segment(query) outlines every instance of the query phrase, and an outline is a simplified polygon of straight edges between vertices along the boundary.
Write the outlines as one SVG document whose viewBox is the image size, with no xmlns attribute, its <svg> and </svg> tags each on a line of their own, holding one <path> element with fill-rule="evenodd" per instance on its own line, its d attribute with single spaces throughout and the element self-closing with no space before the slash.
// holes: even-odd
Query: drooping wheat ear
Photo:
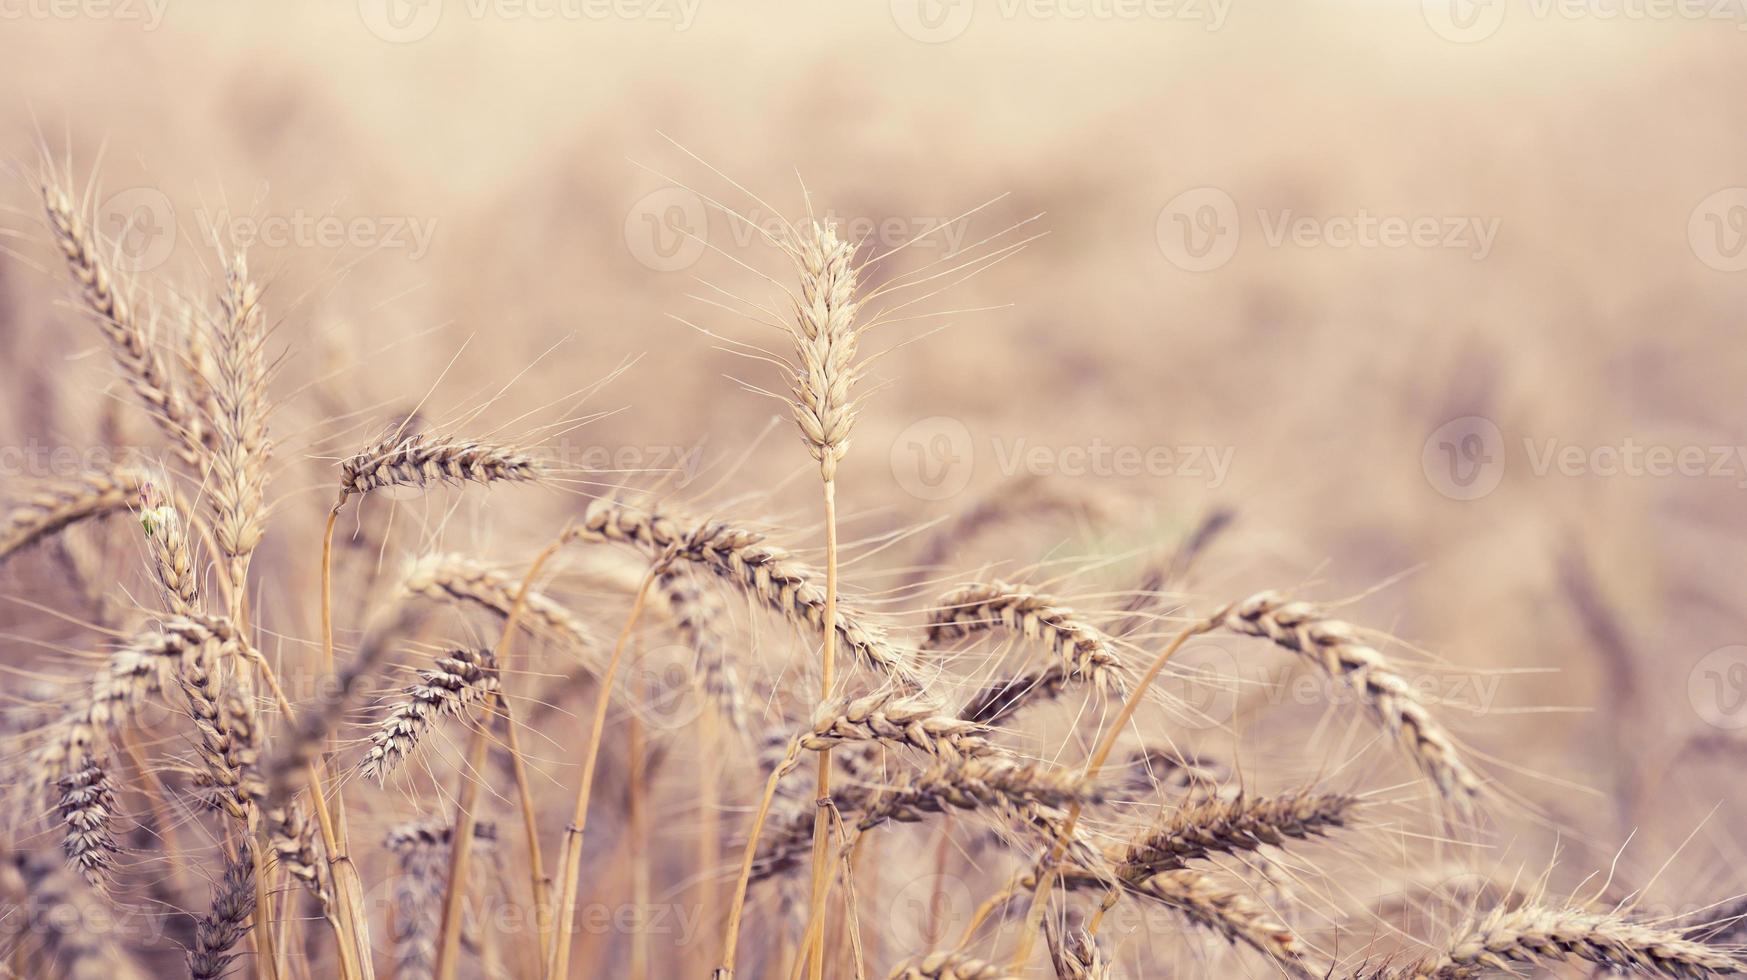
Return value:
<svg viewBox="0 0 1747 980">
<path fill-rule="evenodd" d="M 634 547 L 653 560 L 676 548 L 677 559 L 692 562 L 749 593 L 774 612 L 822 631 L 827 599 L 817 572 L 782 549 L 764 543 L 762 534 L 714 522 L 688 527 L 660 513 L 639 511 L 619 501 L 600 499 L 591 503 L 583 523 L 572 531 L 572 538 L 611 542 Z M 837 606 L 836 631 L 841 642 L 865 665 L 911 690 L 921 689 L 914 652 L 889 643 L 882 631 L 840 601 Z"/>
<path fill-rule="evenodd" d="M 500 618 L 506 618 L 512 610 L 520 584 L 519 580 L 476 560 L 458 554 L 435 554 L 417 560 L 410 566 L 401 586 L 403 595 L 445 601 L 469 603 L 488 610 Z M 564 606 L 538 590 L 529 589 L 518 623 L 528 633 L 562 643 L 578 655 L 597 675 L 605 667 L 600 658 L 601 643 L 591 630 Z"/>
<path fill-rule="evenodd" d="M 186 697 L 199 740 L 196 748 L 203 765 L 196 782 L 209 789 L 212 803 L 240 821 L 247 821 L 250 808 L 265 796 L 266 787 L 259 768 L 259 725 L 253 705 L 233 687 L 221 685 L 218 680 L 220 667 L 213 657 L 200 655 L 183 664 L 178 679 Z"/>
<path fill-rule="evenodd" d="M 180 616 L 195 615 L 201 611 L 200 591 L 190 541 L 180 516 L 173 506 L 161 501 L 149 485 L 143 492 L 146 498 L 146 505 L 139 514 L 154 572 L 163 590 L 166 609 Z"/>
<path fill-rule="evenodd" d="M 1124 889 L 1132 894 L 1160 902 L 1176 911 L 1194 924 L 1218 934 L 1234 944 L 1245 945 L 1271 959 L 1287 974 L 1305 980 L 1326 980 L 1325 971 L 1315 969 L 1306 962 L 1305 951 L 1290 929 L 1242 891 L 1223 884 L 1212 876 L 1193 870 L 1177 870 L 1163 873 L 1141 881 L 1124 882 Z M 1107 888 L 1107 882 L 1100 876 L 1092 875 L 1090 887 Z M 1081 885 L 1086 879 L 1077 879 L 1072 884 Z"/>
<path fill-rule="evenodd" d="M 172 617 L 154 628 L 138 633 L 122 646 L 110 652 L 107 663 L 92 676 L 86 693 L 44 732 L 43 744 L 32 755 L 28 784 L 31 800 L 46 800 L 51 808 L 59 798 L 55 784 L 64 776 L 82 767 L 102 740 L 127 725 L 147 698 L 174 683 L 184 664 L 211 643 L 229 642 L 228 623 L 216 617 Z"/>
<path fill-rule="evenodd" d="M 367 448 L 342 463 L 341 490 L 344 495 L 365 494 L 387 486 L 424 487 L 433 484 L 536 482 L 548 477 L 548 466 L 542 459 L 519 447 L 486 443 L 446 436 L 397 435 Z"/>
<path fill-rule="evenodd" d="M 1113 966 L 1091 935 L 1082 928 L 1058 928 L 1051 924 L 1046 933 L 1057 980 L 1113 980 Z"/>
<path fill-rule="evenodd" d="M 223 877 L 214 892 L 210 911 L 195 922 L 193 947 L 186 954 L 191 980 L 219 980 L 227 974 L 236 957 L 232 951 L 249 930 L 249 920 L 256 910 L 255 867 L 249 844 L 246 840 L 239 846 L 237 856 L 227 862 Z"/>
<path fill-rule="evenodd" d="M 1097 801 L 1096 788 L 1082 787 L 1075 772 L 1049 769 L 1007 757 L 985 756 L 935 766 L 892 787 L 875 792 L 855 822 L 864 831 L 886 821 L 913 822 L 951 807 L 969 811 L 999 805 L 1019 806 L 1028 803 L 1059 807 L 1078 800 L 1086 804 Z"/>
<path fill-rule="evenodd" d="M 899 965 L 889 976 L 889 980 L 1018 980 L 1015 976 L 997 964 L 978 959 L 965 954 L 944 952 L 928 954 Z"/>
<path fill-rule="evenodd" d="M 1108 524 L 1117 517 L 1116 511 L 1103 499 L 1087 491 L 1084 484 L 1061 481 L 1047 481 L 1035 475 L 1015 480 L 1006 481 L 923 536 L 913 572 L 907 577 L 906 586 L 918 586 L 948 564 L 956 549 L 973 541 L 986 532 L 1011 522 L 1027 519 L 1040 521 L 1053 515 L 1066 515 L 1097 525 Z"/>
<path fill-rule="evenodd" d="M 26 972 L 12 976 L 53 976 L 69 980 L 136 980 L 145 974 L 117 942 L 116 913 L 55 858 L 45 853 L 11 852 L 0 863 L 0 880 L 13 911 L 0 925 L 8 936 L 8 957 L 18 956 L 17 962 Z M 24 941 L 41 948 L 33 970 L 23 949 Z"/>
<path fill-rule="evenodd" d="M 361 774 L 382 781 L 414 752 L 429 729 L 440 719 L 461 714 L 499 688 L 496 660 L 489 649 L 451 649 L 435 659 L 432 667 L 418 669 L 419 683 L 408 686 L 370 736 L 371 745 L 360 765 Z"/>
<path fill-rule="evenodd" d="M 1443 953 L 1412 968 L 1405 976 L 1458 980 L 1503 973 L 1517 973 L 1519 967 L 1562 961 L 1585 961 L 1613 972 L 1687 980 L 1747 972 L 1747 961 L 1737 955 L 1688 938 L 1684 932 L 1656 928 L 1610 914 L 1529 905 L 1515 908 L 1499 907 L 1462 931 Z"/>
<path fill-rule="evenodd" d="M 1417 690 L 1376 649 L 1362 641 L 1358 630 L 1346 622 L 1330 619 L 1312 604 L 1287 600 L 1274 592 L 1263 592 L 1226 609 L 1220 624 L 1237 633 L 1262 637 L 1303 656 L 1328 675 L 1350 687 L 1384 728 L 1401 741 L 1420 770 L 1435 784 L 1444 800 L 1460 813 L 1470 812 L 1482 786 L 1479 779 L 1460 757 L 1453 739 L 1427 708 Z"/>
<path fill-rule="evenodd" d="M 62 825 L 62 848 L 71 866 L 93 887 L 102 887 L 120 849 L 109 828 L 115 812 L 116 801 L 106 759 L 94 756 L 86 759 L 82 767 L 61 777 L 56 783 L 61 794 L 55 810 Z"/>
<path fill-rule="evenodd" d="M 1175 796 L 1206 799 L 1232 780 L 1233 770 L 1231 766 L 1218 760 L 1161 746 L 1145 745 L 1132 751 L 1116 777 L 1130 794 L 1151 795 L 1161 790 Z"/>
<path fill-rule="evenodd" d="M 225 289 L 220 293 L 220 315 L 213 330 L 212 419 L 213 438 L 211 495 L 216 543 L 228 561 L 233 588 L 244 591 L 249 560 L 264 531 L 263 506 L 268 461 L 272 448 L 267 433 L 268 402 L 266 392 L 268 377 L 264 350 L 266 338 L 259 288 L 249 277 L 245 258 L 239 254 L 227 263 Z"/>
<path fill-rule="evenodd" d="M 386 847 L 396 857 L 401 873 L 395 880 L 393 891 L 394 912 L 393 929 L 395 976 L 400 980 L 431 980 L 435 975 L 442 907 L 446 888 L 454 826 L 433 821 L 395 825 L 387 832 Z M 479 822 L 474 827 L 475 841 L 488 847 L 497 840 L 496 825 L 489 822 Z"/>
<path fill-rule="evenodd" d="M 659 575 L 658 584 L 672 614 L 675 628 L 695 653 L 703 690 L 732 728 L 744 737 L 751 738 L 753 734 L 744 694 L 736 667 L 728 653 L 724 627 L 726 615 L 721 598 L 714 592 L 700 587 L 693 577 L 674 569 L 668 569 Z"/>
<path fill-rule="evenodd" d="M 333 895 L 332 883 L 327 877 L 327 867 L 317 851 L 317 829 L 303 809 L 301 802 L 293 800 L 282 806 L 266 807 L 263 812 L 268 828 L 269 841 L 280 866 L 314 895 L 326 914 L 331 914 Z"/>
<path fill-rule="evenodd" d="M 1031 640 L 1042 643 L 1068 668 L 1071 679 L 1090 680 L 1102 693 L 1121 695 L 1126 689 L 1121 660 L 1110 640 L 1102 632 L 1057 599 L 1002 581 L 966 585 L 943 596 L 931 617 L 928 633 L 930 645 L 936 645 L 1000 626 L 1014 631 Z"/>
<path fill-rule="evenodd" d="M 880 692 L 851 699 L 841 699 L 821 705 L 814 715 L 811 731 L 801 737 L 802 748 L 816 751 L 847 743 L 879 743 L 893 746 L 914 748 L 942 762 L 952 763 L 986 754 L 994 750 L 981 727 L 942 711 L 938 705 L 925 700 L 904 697 L 894 692 Z"/>
<path fill-rule="evenodd" d="M 855 360 L 860 332 L 857 322 L 855 246 L 838 238 L 833 224 L 815 223 L 798 235 L 793 250 L 801 272 L 801 295 L 797 298 L 793 329 L 797 347 L 796 362 L 792 369 L 793 411 L 807 448 L 820 463 L 822 478 L 828 482 L 834 480 L 837 465 L 846 453 L 856 413 L 852 390 L 860 372 Z"/>
<path fill-rule="evenodd" d="M 1130 880 L 1143 879 L 1157 873 L 1184 868 L 1188 862 L 1213 855 L 1255 850 L 1265 844 L 1279 846 L 1288 838 L 1303 840 L 1347 825 L 1359 803 L 1355 797 L 1337 794 L 1294 793 L 1273 797 L 1238 797 L 1231 801 L 1211 799 L 1183 807 L 1112 856 L 1122 876 Z"/>
<path fill-rule="evenodd" d="M 99 252 L 101 247 L 64 189 L 46 180 L 41 189 L 50 229 L 80 289 L 85 306 L 94 315 L 120 367 L 158 425 L 171 437 L 181 458 L 191 466 L 199 466 L 204 436 L 202 424 L 191 408 L 150 337 L 128 302 L 119 294 Z"/>
<path fill-rule="evenodd" d="M 145 471 L 130 466 L 111 470 L 91 471 L 71 480 L 46 487 L 12 508 L 0 522 L 0 563 L 21 550 L 81 521 L 102 517 L 125 509 L 132 505 L 150 478 Z"/>
<path fill-rule="evenodd" d="M 991 681 L 968 700 L 959 713 L 965 720 L 990 727 L 999 727 L 1028 705 L 1056 699 L 1066 687 L 1070 679 L 1068 666 L 1061 663 L 1050 663 L 1041 667 L 1008 677 Z"/>
</svg>

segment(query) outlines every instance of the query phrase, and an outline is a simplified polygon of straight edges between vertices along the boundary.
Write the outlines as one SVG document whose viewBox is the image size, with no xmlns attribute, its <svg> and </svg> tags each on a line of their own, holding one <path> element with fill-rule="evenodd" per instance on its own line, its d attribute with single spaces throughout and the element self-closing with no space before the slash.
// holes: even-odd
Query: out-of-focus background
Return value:
<svg viewBox="0 0 1747 980">
<path fill-rule="evenodd" d="M 79 444 L 114 378 L 90 325 L 72 309 L 33 198 L 41 147 L 86 183 L 142 279 L 190 291 L 213 274 L 212 232 L 250 244 L 286 352 L 276 394 L 314 420 L 357 411 L 343 445 L 290 436 L 296 452 L 337 455 L 410 403 L 480 404 L 512 432 L 606 411 L 579 429 L 538 433 L 596 469 L 670 469 L 699 496 L 816 529 L 816 489 L 781 405 L 740 384 L 782 390 L 776 370 L 735 345 L 783 349 L 782 337 L 727 309 L 740 296 L 783 314 L 785 264 L 758 230 L 808 213 L 835 218 L 876 255 L 907 306 L 869 336 L 870 389 L 840 490 L 863 592 L 882 594 L 907 573 L 876 547 L 882 536 L 949 520 L 1022 479 L 1097 492 L 1118 519 L 1005 531 L 926 575 L 944 586 L 985 568 L 1043 579 L 1090 605 L 1119 606 L 1122 573 L 1218 507 L 1236 519 L 1203 560 L 1187 606 L 1203 610 L 1266 586 L 1349 604 L 1342 613 L 1401 638 L 1394 652 L 1450 666 L 1431 681 L 1461 736 L 1520 807 L 1522 839 L 1562 840 L 1574 868 L 1606 867 L 1617 847 L 1640 881 L 1673 856 L 1683 900 L 1700 905 L 1745 891 L 1738 765 L 1747 710 L 1747 110 L 1747 11 L 1738 4 L 1140 0 L 920 0 L 817 4 L 681 0 L 401 0 L 269 5 L 163 0 L 0 0 L 7 260 L 0 263 L 0 432 L 29 477 L 36 447 Z M 345 363 L 343 407 L 310 404 L 312 380 Z M 329 491 L 299 483 L 276 490 L 282 507 L 317 510 Z M 483 540 L 532 519 L 515 512 L 449 535 Z M 986 269 L 974 256 L 1041 234 Z"/>
</svg>

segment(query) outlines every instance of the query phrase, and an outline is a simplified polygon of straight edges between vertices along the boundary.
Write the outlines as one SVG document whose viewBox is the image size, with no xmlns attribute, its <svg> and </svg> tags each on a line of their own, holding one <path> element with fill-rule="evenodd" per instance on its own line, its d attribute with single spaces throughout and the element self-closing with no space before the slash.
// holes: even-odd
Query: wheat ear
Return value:
<svg viewBox="0 0 1747 980">
<path fill-rule="evenodd" d="M 382 781 L 414 752 L 429 729 L 440 719 L 461 714 L 499 689 L 495 658 L 489 650 L 453 649 L 435 658 L 431 667 L 418 669 L 419 683 L 406 687 L 402 698 L 398 699 L 370 735 L 370 746 L 359 766 L 361 774 Z"/>
<path fill-rule="evenodd" d="M 1682 980 L 1692 980 L 1747 971 L 1747 962 L 1730 952 L 1687 938 L 1684 932 L 1660 929 L 1610 914 L 1529 905 L 1515 908 L 1499 907 L 1460 933 L 1441 955 L 1419 964 L 1404 976 L 1460 980 L 1492 974 L 1517 972 L 1517 967 L 1561 961 L 1584 961 L 1611 971 Z"/>
<path fill-rule="evenodd" d="M 41 190 L 48 221 L 56 243 L 80 289 L 85 307 L 95 316 L 115 358 L 156 423 L 170 436 L 183 460 L 193 467 L 202 463 L 203 427 L 179 388 L 148 334 L 125 299 L 116 292 L 114 281 L 99 255 L 100 245 L 64 188 L 45 180 Z"/>
<path fill-rule="evenodd" d="M 214 893 L 210 911 L 195 922 L 193 947 L 186 953 L 191 980 L 219 980 L 227 974 L 236 957 L 231 951 L 249 931 L 248 920 L 256 912 L 255 862 L 248 844 L 244 842 L 235 858 L 228 861 L 221 881 Z"/>
<path fill-rule="evenodd" d="M 80 768 L 61 777 L 56 783 L 60 794 L 55 813 L 63 826 L 62 848 L 71 866 L 93 887 L 101 887 L 113 866 L 119 847 L 110 830 L 110 823 L 115 813 L 116 801 L 107 760 L 99 756 L 90 756 Z"/>
<path fill-rule="evenodd" d="M 1282 845 L 1288 838 L 1302 840 L 1347 825 L 1359 803 L 1355 797 L 1337 794 L 1294 793 L 1275 797 L 1241 797 L 1229 801 L 1212 799 L 1184 807 L 1112 856 L 1122 876 L 1135 881 L 1164 871 L 1182 869 L 1190 861 L 1215 855 L 1255 850 L 1263 845 Z"/>
<path fill-rule="evenodd" d="M 993 752 L 982 727 L 941 711 L 938 705 L 925 700 L 903 697 L 895 692 L 880 692 L 856 698 L 842 699 L 821 705 L 815 713 L 811 730 L 801 737 L 802 748 L 817 751 L 848 743 L 878 743 L 898 747 L 910 747 L 948 764 Z"/>
<path fill-rule="evenodd" d="M 466 602 L 487 610 L 506 620 L 516 603 L 518 583 L 514 578 L 481 562 L 457 554 L 435 554 L 416 561 L 409 569 L 401 584 L 403 594 L 444 601 Z M 525 596 L 517 622 L 524 631 L 558 641 L 580 656 L 598 674 L 602 666 L 599 662 L 600 641 L 584 623 L 561 604 L 540 591 L 530 588 Z"/>
<path fill-rule="evenodd" d="M 1427 708 L 1416 689 L 1376 649 L 1362 641 L 1358 630 L 1349 624 L 1331 619 L 1311 604 L 1288 600 L 1273 592 L 1263 592 L 1229 607 L 1219 618 L 1220 625 L 1232 631 L 1269 640 L 1308 659 L 1323 672 L 1353 689 L 1373 716 L 1400 741 L 1421 771 L 1436 785 L 1443 799 L 1462 814 L 1470 811 L 1481 789 L 1480 781 L 1461 758 L 1453 739 Z"/>
<path fill-rule="evenodd" d="M 481 442 L 446 436 L 428 436 L 422 433 L 409 436 L 396 435 L 364 449 L 341 463 L 341 489 L 344 496 L 359 495 L 390 486 L 424 488 L 434 484 L 487 484 L 501 482 L 537 482 L 550 475 L 546 462 L 521 447 Z"/>
<path fill-rule="evenodd" d="M 699 587 L 693 577 L 670 569 L 659 577 L 659 586 L 673 617 L 675 629 L 695 653 L 702 689 L 736 733 L 751 739 L 752 731 L 745 695 L 736 667 L 728 652 L 723 625 L 726 615 L 721 599 L 713 592 Z"/>
<path fill-rule="evenodd" d="M 889 976 L 889 980 L 1017 980 L 1016 976 L 997 965 L 965 954 L 955 953 L 933 953 L 912 960 L 898 966 Z"/>
<path fill-rule="evenodd" d="M 388 831 L 384 845 L 395 856 L 401 872 L 393 886 L 394 917 L 392 935 L 396 980 L 431 980 L 436 974 L 438 937 L 449 856 L 454 830 L 452 825 L 430 821 L 396 825 Z M 474 838 L 489 845 L 497 840 L 496 824 L 481 822 L 474 825 Z"/>
<path fill-rule="evenodd" d="M 101 517 L 126 509 L 134 503 L 150 478 L 145 471 L 130 466 L 111 470 L 87 472 L 76 478 L 43 488 L 26 500 L 14 506 L 0 521 L 0 563 L 25 548 L 82 521 Z"/>
<path fill-rule="evenodd" d="M 1091 934 L 1082 929 L 1057 928 L 1051 924 L 1046 935 L 1057 980 L 1113 980 L 1113 967 Z"/>
<path fill-rule="evenodd" d="M 1120 695 L 1126 691 L 1121 660 L 1108 636 L 1056 598 L 1001 581 L 966 585 L 942 596 L 931 618 L 928 633 L 931 646 L 1000 626 L 1010 629 L 1030 640 L 1042 643 L 1068 668 L 1070 678 L 1092 681 L 1102 693 Z"/>
<path fill-rule="evenodd" d="M 675 558 L 694 564 L 741 589 L 778 614 L 823 632 L 828 593 L 817 584 L 818 573 L 783 549 L 766 543 L 760 533 L 712 521 L 688 527 L 661 513 L 639 511 L 619 501 L 602 499 L 592 502 L 582 524 L 571 534 L 575 539 L 616 543 L 632 547 L 653 559 L 674 549 Z M 879 628 L 842 604 L 837 604 L 834 634 L 861 663 L 913 691 L 921 688 L 915 653 L 890 643 Z"/>
<path fill-rule="evenodd" d="M 211 381 L 211 430 L 213 434 L 211 501 L 216 542 L 229 564 L 228 580 L 239 593 L 246 592 L 247 565 L 264 532 L 263 506 L 268 462 L 272 448 L 267 431 L 268 402 L 266 391 L 268 380 L 264 349 L 266 336 L 258 286 L 249 278 L 245 259 L 240 254 L 227 263 L 225 287 L 220 296 L 220 317 L 214 331 Z"/>
</svg>

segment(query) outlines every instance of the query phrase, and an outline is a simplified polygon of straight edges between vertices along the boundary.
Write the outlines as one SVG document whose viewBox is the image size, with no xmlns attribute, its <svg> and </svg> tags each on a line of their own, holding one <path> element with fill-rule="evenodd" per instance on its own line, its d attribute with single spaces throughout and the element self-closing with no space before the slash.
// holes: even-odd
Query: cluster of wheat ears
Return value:
<svg viewBox="0 0 1747 980">
<path fill-rule="evenodd" d="M 270 527 L 306 498 L 268 496 L 274 453 L 268 311 L 241 254 L 224 254 L 217 298 L 159 318 L 153 291 L 117 281 L 111 250 L 60 173 L 45 166 L 41 190 L 51 239 L 163 451 L 25 491 L 0 522 L 0 561 L 55 562 L 92 601 L 82 617 L 101 626 L 94 670 L 15 701 L 5 724 L 14 771 L 4 874 L 9 975 L 117 978 L 164 970 L 152 942 L 181 947 L 190 976 L 401 978 L 699 975 L 948 977 L 1242 975 L 1465 978 L 1570 968 L 1688 979 L 1741 972 L 1736 911 L 1720 907 L 1699 922 L 1639 915 L 1631 897 L 1553 899 L 1541 888 L 1481 887 L 1437 935 L 1391 935 L 1378 914 L 1340 912 L 1331 895 L 1302 888 L 1301 851 L 1348 846 L 1375 863 L 1415 841 L 1443 846 L 1480 833 L 1498 796 L 1431 705 L 1367 632 L 1280 593 L 1156 610 L 1176 574 L 1167 568 L 1139 587 L 1117 623 L 1027 586 L 942 569 L 943 542 L 1040 504 L 1034 495 L 978 505 L 933 536 L 917 564 L 955 586 L 934 600 L 876 612 L 840 600 L 837 483 L 857 419 L 862 334 L 879 321 L 864 248 L 811 219 L 773 240 L 799 274 L 780 324 L 793 339 L 785 398 L 820 477 L 823 568 L 769 542 L 770 533 L 714 513 L 689 515 L 653 490 L 595 493 L 516 566 L 408 547 L 404 566 L 382 560 L 395 545 L 371 499 L 480 494 L 501 484 L 554 485 L 568 474 L 551 453 L 463 431 L 429 431 L 410 413 L 327 468 L 321 541 L 319 599 L 303 603 L 250 564 Z M 1246 791 L 1231 769 L 1172 750 L 1160 680 L 1189 639 L 1213 633 L 1255 638 L 1338 688 L 1422 779 L 1369 793 L 1308 781 L 1273 795 Z M 688 743 L 686 786 L 705 816 L 695 857 L 650 856 L 650 776 L 668 748 L 638 722 L 633 667 L 656 632 L 682 643 L 704 711 L 666 737 Z M 687 862 L 702 926 L 690 949 L 657 955 L 635 925 L 610 951 L 577 925 L 583 903 L 652 903 L 648 870 Z M 899 864 L 982 889 L 976 908 L 933 948 L 892 948 L 896 929 L 878 895 Z M 573 555 L 612 554 L 596 586 L 619 597 L 609 619 L 550 590 L 550 576 Z M 800 660 L 768 682 L 750 679 L 757 622 L 782 621 Z M 1163 947 L 1123 955 L 1115 911 L 1130 906 L 1178 923 Z M 1404 794 L 1448 833 L 1394 835 L 1370 813 L 1386 793 Z M 1053 707 L 1075 719 L 1061 750 L 1038 753 L 1024 726 Z M 897 825 L 933 825 L 921 857 L 869 856 Z M 417 785 L 416 816 L 363 841 L 358 815 L 406 810 L 395 788 Z M 168 939 L 115 928 L 103 905 L 151 910 Z M 433 636 L 433 611 L 466 612 L 478 632 Z M 513 921 L 467 914 L 484 896 L 527 914 Z M 993 246 L 929 278 L 972 271 L 1012 249 Z M 563 751 L 544 768 L 528 746 L 533 726 Z M 314 562 L 319 542 L 304 534 L 277 544 Z M 597 800 L 604 756 L 626 785 Z M 210 906 L 192 908 L 190 876 L 210 881 Z M 1168 625 L 1155 644 L 1135 639 L 1137 620 Z M 349 575 L 343 622 L 336 624 L 335 575 Z M 998 673 L 995 643 L 1019 654 L 1020 668 Z M 631 875 L 601 867 L 628 845 Z M 615 826 L 604 844 L 591 835 L 590 815 Z M 566 779 L 575 807 L 550 799 Z"/>
</svg>

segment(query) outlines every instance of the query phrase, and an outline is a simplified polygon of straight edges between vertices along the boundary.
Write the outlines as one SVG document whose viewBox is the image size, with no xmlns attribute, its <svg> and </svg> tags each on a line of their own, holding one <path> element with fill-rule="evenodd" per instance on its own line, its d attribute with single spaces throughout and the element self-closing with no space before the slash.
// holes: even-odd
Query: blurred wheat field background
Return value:
<svg viewBox="0 0 1747 980">
<path fill-rule="evenodd" d="M 894 688 L 819 598 L 834 564 L 846 607 L 928 666 L 929 719 L 956 716 L 996 681 L 1057 660 L 1077 667 L 1068 688 L 985 731 L 995 760 L 831 734 L 846 827 L 930 766 L 997 766 L 999 790 L 870 830 L 824 904 L 824 975 L 996 976 L 1531 975 L 1723 975 L 1679 960 L 1677 940 L 1734 958 L 1746 880 L 1738 774 L 1747 715 L 1742 493 L 1747 493 L 1747 348 L 1735 336 L 1747 295 L 1747 11 L 1727 4 L 910 2 L 804 6 L 637 0 L 612 5 L 456 0 L 264 7 L 172 0 L 22 0 L 0 8 L 8 178 L 0 195 L 0 503 L 16 516 L 69 479 L 125 462 L 152 484 L 117 490 L 112 514 L 34 539 L 0 564 L 9 767 L 4 965 L 19 976 L 178 975 L 243 840 L 256 839 L 278 947 L 265 963 L 252 931 L 213 976 L 549 976 L 549 939 L 534 924 L 521 788 L 556 882 L 605 667 L 633 617 L 607 698 L 564 976 L 705 976 L 719 964 L 742 854 L 771 765 L 819 719 L 823 635 L 838 637 L 833 692 L 849 700 Z M 219 612 L 240 635 L 218 639 L 255 721 L 259 799 L 216 812 L 186 665 L 162 675 L 114 759 L 110 864 L 91 885 L 65 869 L 67 808 L 32 795 L 45 735 L 132 636 Z M 786 364 L 807 266 L 782 251 L 829 225 L 855 248 L 863 318 L 853 436 L 833 479 L 840 556 L 828 555 L 817 462 L 796 442 Z M 44 210 L 44 175 L 63 187 L 148 339 L 194 396 L 226 370 L 195 367 L 189 336 L 236 360 L 238 401 L 265 407 L 272 454 L 239 434 L 243 475 L 227 474 L 223 396 L 193 407 L 213 436 L 183 457 L 135 394 Z M 1103 860 L 1160 825 L 1215 839 L 1178 862 L 1266 914 L 1308 957 L 1276 955 L 1157 896 L 1110 906 L 1094 867 L 1029 907 L 978 917 L 1003 886 L 1033 895 L 1067 811 Z M 763 856 L 793 827 L 805 846 L 747 888 L 736 976 L 805 976 L 817 730 L 766 823 Z M 1370 688 L 1342 685 L 1349 639 L 1388 658 L 1484 785 L 1472 814 L 1452 803 Z M 266 804 L 303 793 L 300 738 L 342 802 L 360 894 L 337 882 L 324 838 L 305 893 Z M 723 526 L 757 532 L 814 570 L 805 590 L 688 558 L 677 575 L 629 515 L 669 514 L 685 555 L 722 555 Z M 346 461 L 375 444 L 380 486 L 359 485 L 334 524 L 333 669 L 323 666 L 322 537 Z M 434 717 L 418 748 L 379 783 L 361 762 L 388 713 L 409 697 Z M 244 589 L 227 588 L 226 485 L 267 481 Z M 442 927 L 458 811 L 480 821 L 464 929 Z M 1230 607 L 1267 589 L 1311 603 L 1358 633 L 1278 626 L 1277 610 Z M 1182 630 L 1224 612 L 1226 627 L 1186 641 L 1124 727 L 1117 716 L 1148 664 Z M 961 590 L 997 580 L 1054 601 L 1021 623 Z M 1491 910 L 1527 908 L 1553 940 L 1520 958 Z M 479 767 L 468 757 L 496 684 L 522 731 L 512 752 L 500 718 Z M 1294 801 L 1297 832 L 1217 819 L 1259 803 Z M 529 579 L 548 606 L 513 601 L 536 556 L 567 526 L 583 529 Z M 1576 929 L 1660 930 L 1655 957 L 1632 932 L 1593 957 Z M 411 434 L 487 446 L 408 464 Z M 1499 962 L 1435 962 L 1478 931 Z M 1088 648 L 1119 658 L 1121 683 L 1091 683 Z M 1072 783 L 1113 730 L 1110 772 Z M 711 662 L 736 668 L 744 732 Z M 501 664 L 438 658 L 497 646 L 517 635 Z M 1012 790 L 1009 764 L 1056 788 Z M 370 935 L 343 953 L 354 907 Z M 343 696 L 335 676 L 379 656 Z M 1305 794 L 1341 811 L 1318 826 Z"/>
</svg>

